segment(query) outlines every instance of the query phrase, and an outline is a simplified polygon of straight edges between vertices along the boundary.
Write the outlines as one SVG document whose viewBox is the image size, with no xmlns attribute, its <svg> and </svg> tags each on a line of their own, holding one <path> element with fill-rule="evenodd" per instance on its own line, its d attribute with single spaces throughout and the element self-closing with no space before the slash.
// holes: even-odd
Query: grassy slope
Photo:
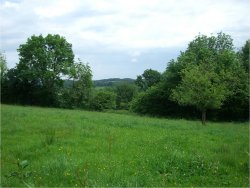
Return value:
<svg viewBox="0 0 250 188">
<path fill-rule="evenodd" d="M 200 122 L 181 120 L 172 120 L 104 113 L 81 111 L 12 106 L 2 105 L 1 124 L 1 186 L 24 186 L 23 182 L 14 173 L 12 177 L 5 177 L 18 169 L 16 163 L 23 160 L 28 160 L 30 165 L 22 171 L 32 173 L 23 178 L 24 182 L 38 186 L 161 186 L 249 186 L 248 176 L 249 168 L 249 128 L 248 123 L 208 123 L 208 127 L 203 127 Z"/>
</svg>

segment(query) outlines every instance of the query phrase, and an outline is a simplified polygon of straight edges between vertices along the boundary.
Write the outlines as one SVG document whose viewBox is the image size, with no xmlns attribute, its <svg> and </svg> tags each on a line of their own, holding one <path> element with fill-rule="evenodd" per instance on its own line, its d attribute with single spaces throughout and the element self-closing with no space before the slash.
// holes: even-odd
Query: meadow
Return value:
<svg viewBox="0 0 250 188">
<path fill-rule="evenodd" d="M 200 121 L 195 121 L 142 117 L 136 115 L 93 112 L 77 110 L 68 110 L 48 108 L 1 105 L 1 187 L 18 187 L 23 186 L 34 187 L 82 187 L 86 186 L 109 187 L 114 186 L 123 187 L 127 186 L 132 187 L 177 187 L 217 186 L 249 187 L 249 122 L 242 123 L 208 122 L 206 126 L 202 126 Z"/>
</svg>

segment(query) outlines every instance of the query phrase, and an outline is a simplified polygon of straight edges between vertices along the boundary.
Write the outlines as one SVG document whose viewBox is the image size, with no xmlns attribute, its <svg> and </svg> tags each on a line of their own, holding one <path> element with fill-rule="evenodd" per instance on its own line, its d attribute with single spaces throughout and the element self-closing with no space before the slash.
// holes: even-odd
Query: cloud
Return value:
<svg viewBox="0 0 250 188">
<path fill-rule="evenodd" d="M 79 5 L 80 5 L 80 1 L 74 0 L 72 4 L 72 1 L 65 0 L 55 1 L 47 0 L 43 0 L 38 6 L 37 4 L 37 8 L 34 8 L 34 10 L 35 14 L 39 16 L 40 19 L 52 18 L 61 16 L 66 15 L 78 9 Z"/>
<path fill-rule="evenodd" d="M 132 62 L 134 63 L 138 61 L 137 58 L 132 58 L 131 61 Z"/>
<path fill-rule="evenodd" d="M 165 49 L 165 62 L 177 56 L 171 56 L 171 54 L 178 54 L 179 50 L 185 48 L 190 41 L 199 33 L 208 35 L 222 31 L 231 35 L 237 48 L 242 46 L 249 37 L 249 0 L 182 0 L 178 1 L 174 0 L 145 0 L 141 1 L 123 0 L 111 0 L 107 1 L 101 0 L 52 0 L 42 0 L 38 1 L 26 0 L 10 1 L 6 0 L 2 0 L 0 8 L 1 40 L 2 50 L 5 50 L 9 67 L 13 67 L 14 63 L 18 62 L 18 58 L 16 50 L 20 44 L 24 43 L 33 34 L 37 35 L 41 34 L 46 35 L 49 33 L 62 35 L 73 45 L 73 49 L 77 56 L 90 62 L 97 67 L 102 63 L 101 69 L 92 67 L 94 71 L 94 76 L 100 78 L 100 71 L 96 70 L 106 71 L 111 78 L 115 71 L 111 72 L 111 65 L 116 68 L 124 64 L 123 68 L 125 69 L 125 61 L 128 66 L 137 66 L 139 67 L 128 70 L 134 73 L 126 73 L 129 75 L 141 74 L 139 66 L 144 68 L 145 66 L 159 68 L 164 66 L 156 63 L 158 54 L 162 59 L 164 52 L 158 53 L 154 51 Z M 167 53 L 167 49 L 177 49 L 176 53 Z M 123 58 L 118 61 L 116 57 Z M 150 57 L 148 60 L 143 57 Z M 117 56 L 111 54 L 121 54 Z"/>
<path fill-rule="evenodd" d="M 134 63 L 138 62 L 138 58 L 141 56 L 141 52 L 137 50 L 136 51 L 132 51 L 132 52 L 128 54 L 131 56 L 131 62 Z"/>
<path fill-rule="evenodd" d="M 3 8 L 10 9 L 14 8 L 12 9 L 18 9 L 19 5 L 18 7 L 18 3 L 13 2 L 5 1 L 2 6 L 3 6 Z"/>
</svg>

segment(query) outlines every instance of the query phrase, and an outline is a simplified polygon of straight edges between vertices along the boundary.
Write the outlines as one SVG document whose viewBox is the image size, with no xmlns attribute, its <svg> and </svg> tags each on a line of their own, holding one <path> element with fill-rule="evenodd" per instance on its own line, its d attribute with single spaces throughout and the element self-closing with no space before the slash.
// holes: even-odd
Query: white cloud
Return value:
<svg viewBox="0 0 250 188">
<path fill-rule="evenodd" d="M 63 0 L 58 1 L 52 0 L 54 1 L 48 0 L 43 0 L 41 4 L 34 8 L 34 12 L 41 18 L 52 18 L 62 16 L 72 12 L 77 9 L 80 4 L 80 1 L 73 0 L 75 1 Z"/>
<path fill-rule="evenodd" d="M 137 58 L 133 58 L 132 57 L 131 62 L 136 63 L 138 61 Z"/>
<path fill-rule="evenodd" d="M 210 1 L 159 1 L 137 1 L 133 2 L 129 1 L 114 1 L 93 1 L 89 2 L 90 9 L 99 12 L 108 12 L 111 14 L 105 15 L 100 15 L 89 17 L 84 17 L 74 22 L 73 28 L 79 28 L 81 38 L 85 39 L 87 38 L 96 43 L 102 43 L 106 45 L 112 45 L 115 49 L 120 48 L 124 48 L 128 49 L 133 48 L 152 48 L 161 47 L 178 46 L 191 40 L 200 32 L 205 34 L 216 33 L 226 28 L 237 21 L 244 20 L 244 17 L 239 16 L 239 12 L 247 13 L 247 8 L 246 8 L 240 4 L 234 13 L 234 8 L 235 1 L 220 2 Z M 92 27 L 100 27 L 105 29 L 101 32 L 91 31 L 86 31 Z"/>
<path fill-rule="evenodd" d="M 133 51 L 131 54 L 132 57 L 137 57 L 141 55 L 141 52 L 139 51 Z"/>
<path fill-rule="evenodd" d="M 19 6 L 18 3 L 11 2 L 9 1 L 5 1 L 2 6 L 4 8 L 9 9 L 7 8 L 14 9 L 18 9 Z"/>
</svg>

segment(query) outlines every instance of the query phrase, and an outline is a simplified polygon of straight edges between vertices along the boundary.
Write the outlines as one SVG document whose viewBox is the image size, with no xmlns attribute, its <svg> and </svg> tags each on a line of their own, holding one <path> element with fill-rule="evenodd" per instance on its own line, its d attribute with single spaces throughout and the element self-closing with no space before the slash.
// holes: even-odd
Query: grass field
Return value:
<svg viewBox="0 0 250 188">
<path fill-rule="evenodd" d="M 44 108 L 1 105 L 1 187 L 38 186 L 60 187 L 105 186 L 128 186 L 132 187 L 141 186 L 172 186 L 184 186 L 188 187 L 207 186 L 232 186 L 236 187 L 249 186 L 249 123 L 214 123 L 208 122 L 207 126 L 202 126 L 200 122 L 196 121 L 161 119 L 118 114 Z"/>
</svg>

